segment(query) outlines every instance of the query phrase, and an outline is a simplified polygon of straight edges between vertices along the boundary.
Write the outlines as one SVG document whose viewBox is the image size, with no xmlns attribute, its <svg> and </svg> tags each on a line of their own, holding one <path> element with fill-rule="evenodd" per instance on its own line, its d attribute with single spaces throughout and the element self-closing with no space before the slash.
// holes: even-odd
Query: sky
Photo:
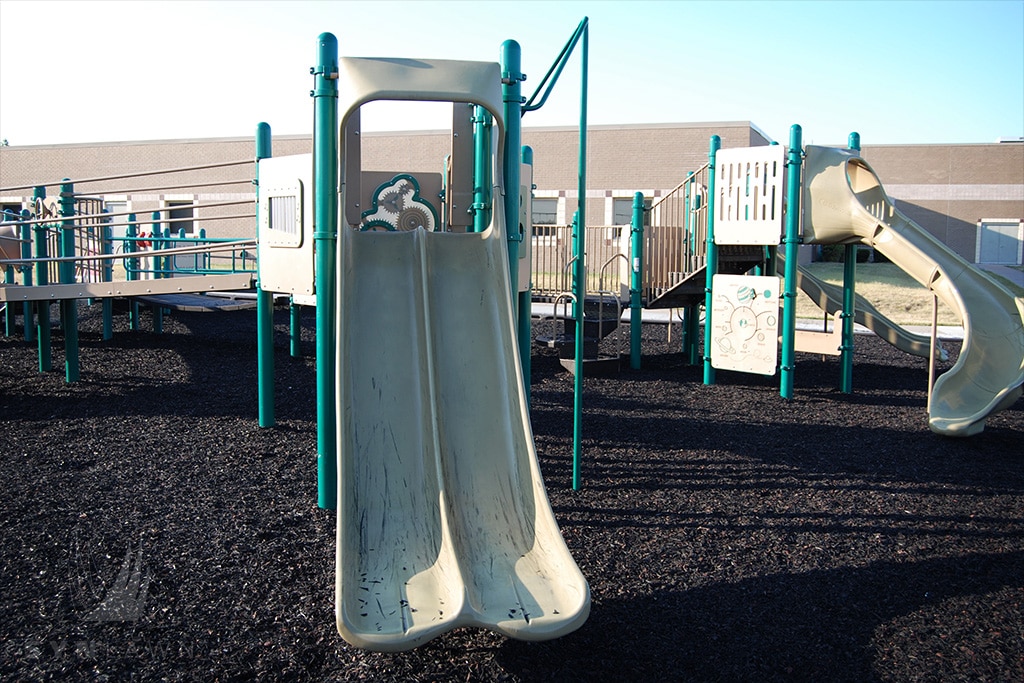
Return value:
<svg viewBox="0 0 1024 683">
<path fill-rule="evenodd" d="M 850 132 L 859 131 L 863 145 L 986 143 L 1024 136 L 1024 0 L 936 0 L 752 2 L 527 0 L 254 2 L 250 1 L 114 1 L 0 0 L 0 137 L 15 145 L 252 136 L 258 122 L 268 122 L 274 134 L 312 133 L 311 67 L 316 60 L 316 36 L 327 31 L 337 36 L 340 56 L 401 57 L 498 61 L 502 42 L 514 38 L 522 47 L 523 95 L 531 95 L 581 21 L 588 19 L 589 65 L 587 115 L 589 125 L 750 121 L 773 139 L 787 143 L 791 124 L 802 126 L 804 144 L 846 144 Z M 581 57 L 578 47 L 544 108 L 524 115 L 524 127 L 579 125 Z M 449 119 L 435 109 L 402 108 L 364 116 L 364 130 L 425 130 L 449 127 Z"/>
</svg>

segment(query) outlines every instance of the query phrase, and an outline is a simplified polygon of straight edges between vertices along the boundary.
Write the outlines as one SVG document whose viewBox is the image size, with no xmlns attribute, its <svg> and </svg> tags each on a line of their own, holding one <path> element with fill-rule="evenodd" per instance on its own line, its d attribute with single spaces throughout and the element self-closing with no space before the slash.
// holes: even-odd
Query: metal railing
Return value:
<svg viewBox="0 0 1024 683">
<path fill-rule="evenodd" d="M 24 270 L 30 267 L 44 268 L 49 284 L 62 282 L 62 270 L 68 262 L 73 263 L 75 283 L 95 283 L 121 280 L 156 279 L 197 275 L 239 273 L 256 273 L 256 253 L 254 240 L 206 237 L 204 229 L 195 237 L 180 231 L 175 235 L 160 224 L 170 223 L 171 219 L 140 221 L 126 211 L 131 220 L 118 226 L 126 228 L 124 235 L 114 235 L 112 218 L 122 213 L 105 213 L 103 199 L 75 195 L 75 215 L 68 220 L 36 208 L 36 214 L 25 220 L 4 222 L 29 229 L 30 241 L 45 240 L 45 259 L 9 260 L 0 265 Z M 66 221 L 70 220 L 74 256 L 65 256 L 64 242 Z M 206 221 L 255 217 L 249 215 L 207 216 Z M 168 207 L 155 212 L 162 214 L 173 209 Z M 30 247 L 30 252 L 39 254 L 39 247 Z M 149 228 L 158 234 L 145 233 L 144 228 Z M 216 204 L 193 204 L 189 208 Z M 246 202 L 224 202 L 221 204 L 240 204 Z"/>
<path fill-rule="evenodd" d="M 691 274 L 703 268 L 707 260 L 707 195 L 708 165 L 704 165 L 666 195 L 657 199 L 647 211 L 651 221 L 644 228 L 644 252 L 642 297 L 645 303 L 657 298 Z M 623 300 L 628 301 L 631 226 L 627 224 L 620 226 L 587 226 L 585 243 L 587 271 L 586 292 L 594 295 L 613 292 Z M 560 295 L 572 289 L 571 274 L 573 231 L 572 225 L 534 225 L 531 242 L 533 299 L 541 301 L 553 301 Z"/>
<path fill-rule="evenodd" d="M 645 302 L 653 300 L 667 291 L 691 274 L 703 268 L 707 261 L 707 191 L 709 166 L 705 164 L 667 194 L 654 202 L 649 210 L 651 215 L 650 226 L 644 228 L 643 298 Z"/>
<path fill-rule="evenodd" d="M 534 225 L 531 240 L 533 299 L 552 301 L 572 289 L 572 257 L 573 229 L 571 225 Z M 587 226 L 585 238 L 585 257 L 587 266 L 586 289 L 587 294 L 596 294 L 611 288 L 607 272 L 602 276 L 601 266 L 621 255 L 627 256 L 629 252 L 630 225 L 618 226 Z M 628 271 L 619 273 L 619 280 L 628 284 Z M 621 296 L 621 287 L 615 286 L 616 295 Z M 623 259 L 623 269 L 629 266 Z"/>
<path fill-rule="evenodd" d="M 166 228 L 162 234 L 154 236 L 114 238 L 114 242 L 121 241 L 125 246 L 119 249 L 127 253 L 139 251 L 140 244 L 145 246 L 144 255 L 125 259 L 125 268 L 129 279 L 158 279 L 189 275 L 204 275 L 247 272 L 256 273 L 256 251 L 251 241 L 234 248 L 227 248 L 221 252 L 207 249 L 216 245 L 228 246 L 241 240 L 226 238 L 208 238 L 202 229 L 195 238 L 181 231 L 175 236 Z"/>
</svg>

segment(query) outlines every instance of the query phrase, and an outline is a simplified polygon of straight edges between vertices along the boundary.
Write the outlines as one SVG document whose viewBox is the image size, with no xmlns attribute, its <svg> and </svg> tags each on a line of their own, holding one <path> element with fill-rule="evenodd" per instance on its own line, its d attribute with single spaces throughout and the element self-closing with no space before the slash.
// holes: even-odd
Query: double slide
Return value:
<svg viewBox="0 0 1024 683">
<path fill-rule="evenodd" d="M 852 150 L 807 146 L 804 191 L 804 242 L 827 244 L 862 243 L 873 247 L 937 296 L 960 316 L 965 334 L 958 361 L 935 382 L 930 403 L 929 424 L 932 431 L 949 436 L 969 436 L 982 431 L 987 417 L 1014 404 L 1021 395 L 1024 382 L 1024 301 L 994 279 L 974 267 L 895 208 L 871 167 Z"/>
<path fill-rule="evenodd" d="M 339 470 L 336 608 L 339 632 L 352 644 L 372 650 L 407 650 L 457 626 L 478 626 L 527 641 L 552 638 L 579 628 L 589 613 L 589 588 L 564 543 L 552 513 L 538 467 L 516 343 L 504 238 L 493 226 L 483 233 L 393 232 L 342 231 L 339 270 L 338 430 Z"/>
</svg>

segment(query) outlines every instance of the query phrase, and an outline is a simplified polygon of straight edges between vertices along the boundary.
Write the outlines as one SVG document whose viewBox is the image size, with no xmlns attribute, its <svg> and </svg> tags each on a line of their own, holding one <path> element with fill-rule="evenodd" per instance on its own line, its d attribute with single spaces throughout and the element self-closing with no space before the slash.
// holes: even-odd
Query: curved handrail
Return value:
<svg viewBox="0 0 1024 683">
<path fill-rule="evenodd" d="M 522 114 L 542 108 L 545 103 L 557 81 L 572 52 L 582 36 L 588 25 L 588 18 L 584 17 L 550 68 L 547 73 L 538 85 L 537 89 L 521 107 Z M 533 103 L 547 83 L 549 78 L 552 78 L 538 103 Z"/>
</svg>

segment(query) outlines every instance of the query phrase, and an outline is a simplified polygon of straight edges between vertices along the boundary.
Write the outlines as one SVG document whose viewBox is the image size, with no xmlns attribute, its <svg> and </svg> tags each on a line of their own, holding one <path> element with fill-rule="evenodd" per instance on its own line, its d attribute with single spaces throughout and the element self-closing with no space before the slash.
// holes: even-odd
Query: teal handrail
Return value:
<svg viewBox="0 0 1024 683">
<path fill-rule="evenodd" d="M 522 106 L 523 113 L 539 109 L 543 106 L 555 85 L 563 69 L 576 45 L 587 32 L 589 18 L 584 17 L 569 40 L 562 49 L 555 61 L 549 69 L 547 73 L 538 85 L 537 89 Z M 534 103 L 534 101 L 543 89 L 543 93 L 539 102 Z M 550 85 L 547 83 L 551 79 Z"/>
</svg>

